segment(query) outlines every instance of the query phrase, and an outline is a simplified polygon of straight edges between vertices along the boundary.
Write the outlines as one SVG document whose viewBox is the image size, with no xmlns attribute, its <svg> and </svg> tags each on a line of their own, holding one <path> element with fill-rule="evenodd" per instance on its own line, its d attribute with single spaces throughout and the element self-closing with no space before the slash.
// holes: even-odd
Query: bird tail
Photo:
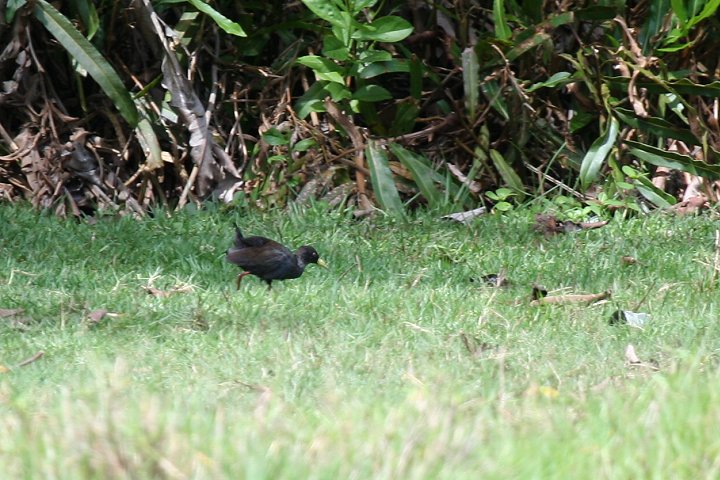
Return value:
<svg viewBox="0 0 720 480">
<path fill-rule="evenodd" d="M 243 240 L 244 238 L 242 233 L 240 229 L 236 223 L 234 224 L 236 233 L 235 242 L 235 246 L 238 247 L 242 247 L 243 245 Z"/>
</svg>

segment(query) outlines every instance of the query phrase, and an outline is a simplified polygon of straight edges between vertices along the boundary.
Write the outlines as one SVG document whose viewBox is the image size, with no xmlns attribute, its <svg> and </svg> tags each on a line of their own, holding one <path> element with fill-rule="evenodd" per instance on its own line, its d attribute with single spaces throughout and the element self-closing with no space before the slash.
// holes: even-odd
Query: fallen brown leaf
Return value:
<svg viewBox="0 0 720 480">
<path fill-rule="evenodd" d="M 709 204 L 706 197 L 702 196 L 696 196 L 680 202 L 670 207 L 670 210 L 681 216 L 695 214 L 709 207 Z"/>
<path fill-rule="evenodd" d="M 610 291 L 593 294 L 571 294 L 567 295 L 547 296 L 534 300 L 529 304 L 535 306 L 545 304 L 555 304 L 578 303 L 586 303 L 588 304 L 609 298 L 611 295 Z"/>
<path fill-rule="evenodd" d="M 98 323 L 108 314 L 108 311 L 104 309 L 98 309 L 100 310 L 95 310 L 89 313 L 88 317 L 91 322 Z"/>
<path fill-rule="evenodd" d="M 24 309 L 20 308 L 16 308 L 18 309 L 0 309 L 0 318 L 11 317 L 21 315 L 24 311 Z"/>
<path fill-rule="evenodd" d="M 17 367 L 22 367 L 30 364 L 33 363 L 38 360 L 44 356 L 44 351 L 38 351 L 37 353 L 30 357 L 22 361 L 17 364 Z"/>
<path fill-rule="evenodd" d="M 161 290 L 152 286 L 147 286 L 143 287 L 146 291 L 149 294 L 156 297 L 166 297 L 172 295 L 176 293 L 189 293 L 193 291 L 192 286 L 188 285 L 178 286 L 173 287 L 168 290 Z"/>
<path fill-rule="evenodd" d="M 549 214 L 537 214 L 535 218 L 534 230 L 537 232 L 542 234 L 547 237 L 560 233 L 569 233 L 581 230 L 598 228 L 607 225 L 608 221 L 588 222 L 579 223 L 571 221 L 562 221 L 558 219 L 553 215 Z"/>
<path fill-rule="evenodd" d="M 623 256 L 622 255 L 621 260 L 624 265 L 632 265 L 637 263 L 638 261 L 634 257 L 630 256 Z"/>
</svg>

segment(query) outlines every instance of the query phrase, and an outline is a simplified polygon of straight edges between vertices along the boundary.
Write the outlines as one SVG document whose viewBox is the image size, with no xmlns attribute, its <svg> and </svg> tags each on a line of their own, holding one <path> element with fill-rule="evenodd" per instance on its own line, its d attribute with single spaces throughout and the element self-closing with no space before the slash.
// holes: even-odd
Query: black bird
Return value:
<svg viewBox="0 0 720 480">
<path fill-rule="evenodd" d="M 308 264 L 315 263 L 322 267 L 326 266 L 325 262 L 319 258 L 318 252 L 311 246 L 302 246 L 294 253 L 280 243 L 261 236 L 244 237 L 239 227 L 235 224 L 236 234 L 234 245 L 226 251 L 226 260 L 245 270 L 237 276 L 237 288 L 239 289 L 242 278 L 247 275 L 252 274 L 266 281 L 270 289 L 274 280 L 282 280 L 299 278 Z"/>
</svg>

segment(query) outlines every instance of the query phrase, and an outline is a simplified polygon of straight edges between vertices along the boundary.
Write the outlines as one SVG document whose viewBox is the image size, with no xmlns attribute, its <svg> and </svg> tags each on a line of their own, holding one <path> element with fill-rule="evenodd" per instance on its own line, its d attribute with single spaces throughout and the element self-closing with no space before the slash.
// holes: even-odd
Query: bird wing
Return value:
<svg viewBox="0 0 720 480">
<path fill-rule="evenodd" d="M 234 247 L 229 249 L 227 253 L 227 260 L 239 266 L 253 274 L 261 277 L 296 266 L 297 262 L 295 257 L 290 250 L 276 242 L 260 237 L 249 237 L 244 240 L 256 238 L 264 240 L 266 242 L 258 242 L 258 246 Z"/>
</svg>

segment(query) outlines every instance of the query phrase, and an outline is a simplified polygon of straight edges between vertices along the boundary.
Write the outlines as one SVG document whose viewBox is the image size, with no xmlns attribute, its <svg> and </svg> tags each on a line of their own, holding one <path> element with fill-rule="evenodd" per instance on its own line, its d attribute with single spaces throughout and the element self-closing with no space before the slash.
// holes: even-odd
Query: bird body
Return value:
<svg viewBox="0 0 720 480">
<path fill-rule="evenodd" d="M 284 280 L 297 278 L 301 276 L 306 266 L 312 262 L 324 266 L 323 262 L 314 248 L 309 246 L 302 246 L 294 253 L 282 244 L 267 238 L 259 236 L 244 237 L 239 227 L 235 226 L 236 234 L 234 245 L 226 251 L 226 260 L 237 265 L 245 271 L 238 275 L 237 284 L 238 288 L 243 277 L 249 274 L 255 275 L 267 282 L 270 289 L 273 280 Z"/>
</svg>

